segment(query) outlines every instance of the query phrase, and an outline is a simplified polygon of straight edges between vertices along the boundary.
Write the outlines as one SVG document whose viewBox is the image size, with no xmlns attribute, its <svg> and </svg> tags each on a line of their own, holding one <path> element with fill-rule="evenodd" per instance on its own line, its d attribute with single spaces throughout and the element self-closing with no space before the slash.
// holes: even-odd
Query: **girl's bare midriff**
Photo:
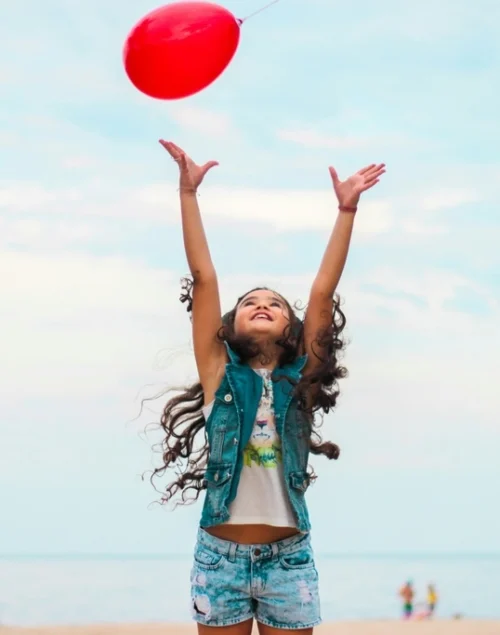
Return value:
<svg viewBox="0 0 500 635">
<path fill-rule="evenodd" d="M 286 527 L 277 527 L 266 525 L 220 525 L 218 526 L 205 528 L 204 530 L 211 535 L 220 539 L 246 545 L 253 544 L 265 544 L 279 541 L 293 536 L 299 533 L 296 528 Z"/>
</svg>

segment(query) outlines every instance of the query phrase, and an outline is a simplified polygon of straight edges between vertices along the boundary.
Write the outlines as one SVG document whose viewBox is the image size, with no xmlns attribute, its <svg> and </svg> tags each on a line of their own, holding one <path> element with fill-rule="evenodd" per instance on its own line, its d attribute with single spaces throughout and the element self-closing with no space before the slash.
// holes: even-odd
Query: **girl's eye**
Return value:
<svg viewBox="0 0 500 635">
<path fill-rule="evenodd" d="M 271 306 L 275 306 L 279 307 L 281 306 L 279 302 L 277 301 L 273 301 L 271 304 Z"/>
</svg>

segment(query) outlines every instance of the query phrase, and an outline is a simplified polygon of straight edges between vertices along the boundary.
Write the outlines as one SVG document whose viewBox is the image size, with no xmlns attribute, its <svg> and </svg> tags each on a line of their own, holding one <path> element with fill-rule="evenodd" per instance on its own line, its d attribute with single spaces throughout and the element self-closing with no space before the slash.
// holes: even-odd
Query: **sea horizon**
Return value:
<svg viewBox="0 0 500 635">
<path fill-rule="evenodd" d="M 0 553 L 0 560 L 35 559 L 78 559 L 82 558 L 103 559 L 160 559 L 184 559 L 191 556 L 193 552 L 187 551 L 182 553 L 154 552 L 68 552 Z M 466 552 L 426 551 L 418 552 L 406 551 L 384 552 L 325 552 L 315 551 L 316 558 L 347 559 L 398 559 L 413 558 L 424 559 L 447 558 L 461 558 L 465 559 L 484 558 L 500 559 L 500 552 Z"/>
<path fill-rule="evenodd" d="M 49 552 L 0 554 L 0 623 L 22 626 L 31 626 L 102 623 L 190 622 L 190 573 L 193 556 L 189 553 Z M 497 590 L 500 586 L 500 554 L 483 552 L 454 553 L 450 552 L 404 552 L 388 553 L 316 553 L 316 561 L 319 574 L 323 618 L 326 622 L 395 619 L 401 617 L 401 602 L 397 591 L 406 580 L 413 580 L 417 605 L 425 604 L 427 585 L 432 582 L 437 586 L 439 600 L 436 617 L 447 619 L 459 614 L 472 619 L 500 619 L 500 606 L 497 600 Z"/>
</svg>

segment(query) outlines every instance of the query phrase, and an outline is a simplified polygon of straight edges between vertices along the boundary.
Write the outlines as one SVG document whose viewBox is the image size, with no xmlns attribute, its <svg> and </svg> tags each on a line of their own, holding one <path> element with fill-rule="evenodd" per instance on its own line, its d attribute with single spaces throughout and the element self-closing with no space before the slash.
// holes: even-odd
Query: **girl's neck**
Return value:
<svg viewBox="0 0 500 635">
<path fill-rule="evenodd" d="M 274 343 L 265 343 L 260 346 L 259 353 L 254 357 L 248 361 L 248 365 L 253 369 L 259 369 L 274 370 L 278 365 L 280 352 Z"/>
<path fill-rule="evenodd" d="M 251 360 L 249 360 L 248 365 L 254 370 L 274 370 L 278 365 L 276 361 L 270 361 L 266 358 L 262 358 L 259 356 Z"/>
</svg>

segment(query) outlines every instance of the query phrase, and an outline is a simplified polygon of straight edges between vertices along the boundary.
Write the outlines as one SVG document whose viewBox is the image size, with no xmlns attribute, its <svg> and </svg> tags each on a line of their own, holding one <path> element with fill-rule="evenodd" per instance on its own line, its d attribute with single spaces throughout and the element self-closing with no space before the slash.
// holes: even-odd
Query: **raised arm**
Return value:
<svg viewBox="0 0 500 635">
<path fill-rule="evenodd" d="M 180 184 L 179 188 L 184 245 L 190 271 L 193 278 L 193 295 L 192 320 L 194 352 L 199 376 L 205 395 L 205 403 L 211 402 L 220 383 L 226 360 L 226 350 L 217 337 L 218 332 L 222 325 L 221 310 L 217 276 L 210 254 L 197 199 L 197 190 L 209 170 L 219 164 L 213 160 L 202 166 L 196 165 L 185 153 L 182 149 L 173 143 L 160 140 L 161 144 L 178 164 L 180 173 Z"/>
<path fill-rule="evenodd" d="M 321 362 L 321 352 L 316 343 L 319 334 L 331 324 L 334 294 L 342 274 L 346 262 L 358 204 L 361 194 L 378 183 L 385 170 L 385 164 L 373 164 L 364 168 L 345 181 L 341 181 L 333 167 L 329 168 L 335 192 L 339 205 L 339 213 L 332 232 L 317 275 L 311 289 L 304 325 L 304 337 L 305 351 L 308 355 L 308 360 L 304 373 L 312 372 Z"/>
</svg>

